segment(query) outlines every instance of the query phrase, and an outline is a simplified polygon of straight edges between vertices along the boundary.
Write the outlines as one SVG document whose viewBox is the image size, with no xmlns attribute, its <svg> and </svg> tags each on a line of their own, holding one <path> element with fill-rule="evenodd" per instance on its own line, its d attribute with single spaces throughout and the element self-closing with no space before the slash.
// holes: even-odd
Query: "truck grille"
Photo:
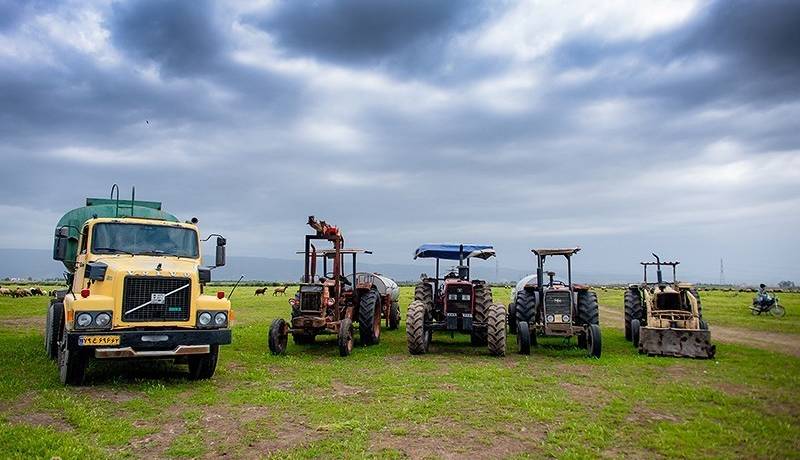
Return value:
<svg viewBox="0 0 800 460">
<path fill-rule="evenodd" d="M 188 321 L 191 299 L 191 286 L 184 288 L 165 297 L 162 305 L 153 301 L 153 294 L 167 294 L 191 283 L 188 278 L 143 277 L 125 277 L 122 307 L 124 321 L 129 322 L 160 321 Z M 148 304 L 129 313 L 129 311 L 146 303 Z"/>
<path fill-rule="evenodd" d="M 570 293 L 567 291 L 559 291 L 557 292 L 546 292 L 544 305 L 547 314 L 562 315 L 571 315 L 571 308 Z"/>
</svg>

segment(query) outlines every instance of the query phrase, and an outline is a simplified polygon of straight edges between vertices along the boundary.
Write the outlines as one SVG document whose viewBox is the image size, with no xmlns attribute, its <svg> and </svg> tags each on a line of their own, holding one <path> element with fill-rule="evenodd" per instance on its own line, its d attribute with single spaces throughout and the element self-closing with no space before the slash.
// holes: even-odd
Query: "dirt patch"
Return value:
<svg viewBox="0 0 800 460">
<path fill-rule="evenodd" d="M 33 407 L 34 397 L 31 393 L 26 393 L 18 400 L 6 410 L 1 413 L 11 424 L 22 424 L 44 428 L 50 428 L 56 431 L 65 432 L 74 429 L 67 422 L 57 415 L 50 412 L 38 410 Z"/>
<path fill-rule="evenodd" d="M 596 405 L 601 401 L 608 401 L 608 392 L 604 389 L 587 385 L 579 385 L 567 382 L 562 382 L 560 385 L 569 396 L 569 399 L 572 400 L 587 404 Z"/>
<path fill-rule="evenodd" d="M 124 403 L 132 400 L 138 397 L 139 394 L 130 391 L 99 387 L 83 387 L 75 389 L 76 392 L 83 395 L 89 396 L 95 399 L 116 403 Z"/>
<path fill-rule="evenodd" d="M 30 329 L 43 330 L 45 325 L 45 318 L 36 316 L 34 317 L 8 318 L 4 319 L 0 319 L 0 329 Z"/>
<path fill-rule="evenodd" d="M 248 457 L 257 457 L 270 454 L 287 449 L 293 449 L 306 446 L 310 443 L 324 437 L 323 433 L 310 427 L 305 422 L 293 421 L 283 421 L 275 426 L 275 436 L 268 439 L 263 439 L 249 444 Z"/>
<path fill-rule="evenodd" d="M 367 393 L 370 391 L 363 388 L 352 386 L 346 385 L 341 382 L 337 380 L 332 380 L 332 387 L 334 391 L 333 397 L 343 397 L 352 396 L 363 393 Z"/>
<path fill-rule="evenodd" d="M 637 405 L 626 418 L 626 421 L 631 422 L 639 422 L 652 423 L 664 421 L 675 423 L 682 422 L 681 418 L 669 413 L 658 411 L 648 407 L 640 405 Z"/>
</svg>

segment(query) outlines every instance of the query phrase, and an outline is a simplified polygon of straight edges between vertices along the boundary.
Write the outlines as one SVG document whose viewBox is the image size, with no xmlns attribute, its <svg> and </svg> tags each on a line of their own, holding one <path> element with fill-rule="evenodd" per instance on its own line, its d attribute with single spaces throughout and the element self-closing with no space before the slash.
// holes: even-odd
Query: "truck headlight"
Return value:
<svg viewBox="0 0 800 460">
<path fill-rule="evenodd" d="M 199 323 L 203 326 L 205 326 L 209 325 L 212 319 L 212 315 L 208 312 L 204 312 L 199 315 L 198 319 Z"/>
<path fill-rule="evenodd" d="M 91 324 L 92 320 L 92 316 L 88 313 L 81 313 L 77 316 L 76 320 L 76 324 L 80 327 L 84 328 L 89 326 Z"/>
<path fill-rule="evenodd" d="M 227 315 L 223 312 L 218 312 L 214 317 L 214 321 L 216 326 L 223 326 L 227 321 Z"/>
<path fill-rule="evenodd" d="M 99 313 L 95 318 L 95 324 L 99 327 L 103 328 L 108 326 L 110 324 L 111 320 L 111 315 L 107 313 Z"/>
</svg>

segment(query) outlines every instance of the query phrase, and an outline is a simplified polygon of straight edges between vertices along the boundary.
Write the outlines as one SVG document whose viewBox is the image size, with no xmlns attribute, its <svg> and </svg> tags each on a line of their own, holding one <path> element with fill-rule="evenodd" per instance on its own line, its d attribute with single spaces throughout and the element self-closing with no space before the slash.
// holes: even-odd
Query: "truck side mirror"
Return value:
<svg viewBox="0 0 800 460">
<path fill-rule="evenodd" d="M 222 237 L 217 237 L 216 254 L 215 266 L 218 267 L 225 266 L 226 262 L 226 239 Z"/>
<path fill-rule="evenodd" d="M 54 246 L 53 251 L 53 260 L 63 261 L 66 259 L 67 253 L 68 242 L 69 240 L 68 235 L 68 231 L 69 231 L 67 227 L 61 227 L 56 229 L 55 234 Z"/>
</svg>

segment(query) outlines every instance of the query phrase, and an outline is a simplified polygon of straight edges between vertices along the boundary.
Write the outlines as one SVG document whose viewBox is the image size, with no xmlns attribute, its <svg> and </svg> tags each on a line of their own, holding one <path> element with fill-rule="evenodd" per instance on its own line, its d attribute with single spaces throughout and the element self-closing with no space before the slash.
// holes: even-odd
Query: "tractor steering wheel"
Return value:
<svg viewBox="0 0 800 460">
<path fill-rule="evenodd" d="M 351 286 L 352 284 L 347 277 L 340 275 L 339 276 L 339 280 L 343 285 L 347 286 Z M 335 280 L 334 272 L 330 272 L 325 274 L 325 278 L 329 279 L 330 280 Z"/>
</svg>

